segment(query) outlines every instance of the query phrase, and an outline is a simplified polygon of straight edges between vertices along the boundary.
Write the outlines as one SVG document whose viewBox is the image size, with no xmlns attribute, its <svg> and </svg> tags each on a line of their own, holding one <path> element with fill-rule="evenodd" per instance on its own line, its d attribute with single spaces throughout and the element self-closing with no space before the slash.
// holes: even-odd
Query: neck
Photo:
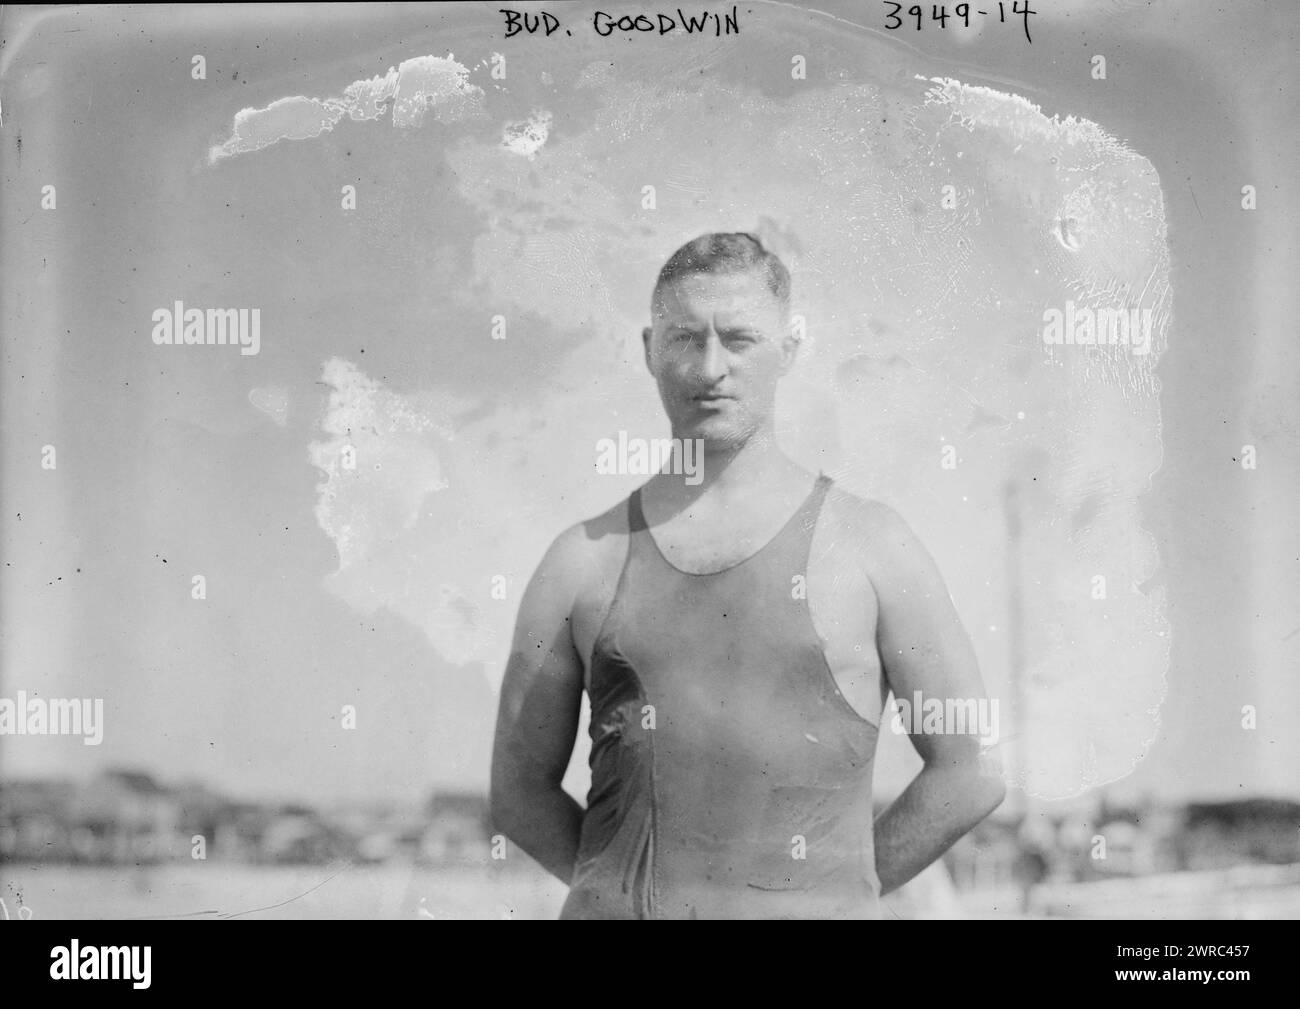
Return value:
<svg viewBox="0 0 1300 1009">
<path fill-rule="evenodd" d="M 729 497 L 734 493 L 752 494 L 753 490 L 779 482 L 795 465 L 777 445 L 774 430 L 768 425 L 756 432 L 742 443 L 727 444 L 705 440 L 703 444 L 703 463 L 700 484 L 686 486 L 678 476 L 656 477 L 654 482 L 662 486 L 655 489 L 667 498 L 685 502 L 692 501 L 707 493 L 712 497 Z"/>
</svg>

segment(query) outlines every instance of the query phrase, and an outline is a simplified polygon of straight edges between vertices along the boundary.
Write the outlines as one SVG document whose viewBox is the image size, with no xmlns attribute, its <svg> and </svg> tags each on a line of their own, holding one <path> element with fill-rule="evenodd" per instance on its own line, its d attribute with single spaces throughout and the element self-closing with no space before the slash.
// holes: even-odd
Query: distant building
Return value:
<svg viewBox="0 0 1300 1009">
<path fill-rule="evenodd" d="M 71 782 L 20 781 L 6 783 L 0 790 L 0 859 L 29 861 L 44 860 L 65 860 L 73 857 L 70 834 L 67 829 L 68 809 L 75 795 L 75 787 Z"/>
<path fill-rule="evenodd" d="M 177 797 L 148 774 L 124 770 L 110 770 L 99 775 L 78 792 L 71 805 L 69 826 L 82 841 L 80 855 L 90 854 L 93 861 L 138 862 L 156 862 L 175 858 L 181 846 L 181 807 Z"/>
<path fill-rule="evenodd" d="M 352 854 L 348 840 L 324 823 L 315 812 L 307 808 L 290 806 L 280 810 L 271 817 L 262 835 L 259 853 L 261 860 L 273 863 L 322 863 Z"/>
<path fill-rule="evenodd" d="M 1190 803 L 1184 808 L 1182 826 L 1175 843 L 1183 867 L 1191 869 L 1219 868 L 1248 863 L 1286 864 L 1300 862 L 1300 802 L 1258 798 L 1216 803 Z"/>
</svg>

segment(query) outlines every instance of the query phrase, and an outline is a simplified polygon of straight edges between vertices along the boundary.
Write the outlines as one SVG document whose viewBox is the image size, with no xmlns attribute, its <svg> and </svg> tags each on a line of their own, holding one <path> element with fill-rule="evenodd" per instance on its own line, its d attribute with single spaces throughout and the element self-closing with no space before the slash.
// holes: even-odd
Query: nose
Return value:
<svg viewBox="0 0 1300 1009">
<path fill-rule="evenodd" d="M 716 332 L 711 327 L 705 338 L 698 364 L 699 379 L 712 385 L 725 376 L 727 369 L 727 364 L 725 351 Z"/>
</svg>

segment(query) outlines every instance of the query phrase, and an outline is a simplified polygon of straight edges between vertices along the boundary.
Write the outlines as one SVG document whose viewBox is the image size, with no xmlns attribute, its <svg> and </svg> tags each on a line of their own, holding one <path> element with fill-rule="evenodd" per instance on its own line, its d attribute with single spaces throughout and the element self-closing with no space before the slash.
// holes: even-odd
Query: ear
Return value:
<svg viewBox="0 0 1300 1009">
<path fill-rule="evenodd" d="M 651 356 L 650 349 L 653 332 L 651 327 L 644 327 L 642 333 L 644 357 L 647 368 L 653 373 L 653 369 L 651 363 Z"/>
</svg>

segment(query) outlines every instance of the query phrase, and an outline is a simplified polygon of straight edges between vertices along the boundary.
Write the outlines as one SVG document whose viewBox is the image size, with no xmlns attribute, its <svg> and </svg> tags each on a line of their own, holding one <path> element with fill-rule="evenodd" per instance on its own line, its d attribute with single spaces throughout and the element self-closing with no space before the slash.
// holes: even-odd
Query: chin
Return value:
<svg viewBox="0 0 1300 1009">
<path fill-rule="evenodd" d="M 715 420 L 705 421 L 695 425 L 692 431 L 686 437 L 703 439 L 708 443 L 706 447 L 728 448 L 744 444 L 750 436 L 750 432 L 732 423 Z"/>
<path fill-rule="evenodd" d="M 752 433 L 752 426 L 746 422 L 749 418 L 736 415 L 730 411 L 702 414 L 690 408 L 682 419 L 680 426 L 674 425 L 677 436 L 686 439 L 703 439 L 720 447 L 737 445 L 745 443 Z"/>
</svg>

